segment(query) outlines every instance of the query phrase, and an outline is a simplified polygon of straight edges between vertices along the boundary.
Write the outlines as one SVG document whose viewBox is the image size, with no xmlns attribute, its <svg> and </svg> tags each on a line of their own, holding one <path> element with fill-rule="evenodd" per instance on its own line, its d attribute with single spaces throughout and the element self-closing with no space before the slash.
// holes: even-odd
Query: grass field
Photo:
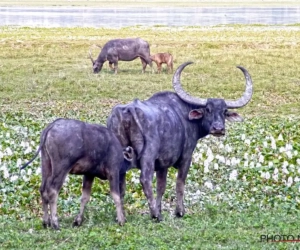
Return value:
<svg viewBox="0 0 300 250">
<path fill-rule="evenodd" d="M 294 249 L 299 243 L 284 242 L 260 243 L 261 235 L 291 235 L 297 238 L 299 233 L 300 151 L 299 111 L 300 85 L 299 67 L 300 63 L 299 25 L 281 27 L 256 25 L 252 26 L 231 26 L 172 28 L 159 26 L 146 28 L 137 26 L 118 29 L 66 28 L 28 28 L 0 27 L 0 104 L 1 108 L 0 125 L 0 249 L 207 249 Z M 94 183 L 92 199 L 86 211 L 86 219 L 81 228 L 71 228 L 72 219 L 78 211 L 81 183 L 81 177 L 71 176 L 59 195 L 59 213 L 62 230 L 58 232 L 43 229 L 41 223 L 41 207 L 38 189 L 40 184 L 39 159 L 19 175 L 18 167 L 32 156 L 38 145 L 40 132 L 47 123 L 58 117 L 66 117 L 104 124 L 111 109 L 116 103 L 127 103 L 136 98 L 147 99 L 155 92 L 172 89 L 172 74 L 155 74 L 147 67 L 145 75 L 141 73 L 141 64 L 139 60 L 119 63 L 119 72 L 116 76 L 110 71 L 107 62 L 100 74 L 93 74 L 91 62 L 88 57 L 89 48 L 95 58 L 100 52 L 96 45 L 102 45 L 108 40 L 117 37 L 142 37 L 150 43 L 151 52 L 171 52 L 175 58 L 175 68 L 185 61 L 194 61 L 192 65 L 187 66 L 182 75 L 183 87 L 195 96 L 210 97 L 238 98 L 244 90 L 244 77 L 236 66 L 241 65 L 248 69 L 254 83 L 254 93 L 252 101 L 244 108 L 237 110 L 245 119 L 244 123 L 228 124 L 227 136 L 223 138 L 208 138 L 201 140 L 195 152 L 186 187 L 185 199 L 187 214 L 183 219 L 176 219 L 173 214 L 176 170 L 170 171 L 167 188 L 163 201 L 165 219 L 161 224 L 150 221 L 145 199 L 138 181 L 139 172 L 135 169 L 129 172 L 127 178 L 128 184 L 125 205 L 127 224 L 120 228 L 114 221 L 115 208 L 110 197 L 107 183 L 102 181 Z"/>
</svg>

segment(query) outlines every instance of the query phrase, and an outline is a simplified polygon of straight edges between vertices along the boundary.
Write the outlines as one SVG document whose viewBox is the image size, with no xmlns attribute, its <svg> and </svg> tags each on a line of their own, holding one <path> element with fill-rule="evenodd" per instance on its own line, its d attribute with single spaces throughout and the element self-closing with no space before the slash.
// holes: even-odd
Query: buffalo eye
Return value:
<svg viewBox="0 0 300 250">
<path fill-rule="evenodd" d="M 206 107 L 206 111 L 207 113 L 211 113 L 211 111 L 210 107 Z"/>
</svg>

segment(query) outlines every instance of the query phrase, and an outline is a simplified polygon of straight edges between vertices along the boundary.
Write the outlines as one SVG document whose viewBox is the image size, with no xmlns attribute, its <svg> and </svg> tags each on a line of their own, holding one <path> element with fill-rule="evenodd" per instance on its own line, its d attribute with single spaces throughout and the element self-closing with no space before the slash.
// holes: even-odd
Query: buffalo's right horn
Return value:
<svg viewBox="0 0 300 250">
<path fill-rule="evenodd" d="M 89 50 L 89 55 L 91 60 L 93 64 L 95 63 L 92 57 L 91 50 Z"/>
<path fill-rule="evenodd" d="M 194 63 L 192 62 L 185 62 L 179 66 L 174 74 L 173 79 L 173 87 L 175 91 L 181 99 L 191 104 L 197 105 L 200 106 L 205 106 L 207 101 L 207 99 L 205 99 L 194 97 L 190 95 L 186 92 L 183 89 L 180 80 L 181 73 L 184 68 L 188 65 Z"/>
<path fill-rule="evenodd" d="M 225 100 L 227 107 L 231 109 L 243 107 L 244 106 L 251 100 L 253 92 L 253 85 L 250 74 L 248 72 L 246 69 L 240 66 L 237 66 L 243 73 L 246 80 L 246 88 L 242 97 L 237 100 L 233 101 L 231 101 Z"/>
</svg>

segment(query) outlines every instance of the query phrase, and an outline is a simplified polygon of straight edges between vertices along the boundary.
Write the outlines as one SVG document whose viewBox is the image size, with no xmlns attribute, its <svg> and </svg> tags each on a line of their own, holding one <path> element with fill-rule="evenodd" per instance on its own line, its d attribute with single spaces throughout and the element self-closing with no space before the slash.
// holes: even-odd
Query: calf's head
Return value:
<svg viewBox="0 0 300 250">
<path fill-rule="evenodd" d="M 233 101 L 226 100 L 222 99 L 218 99 L 214 98 L 204 99 L 191 96 L 183 90 L 180 80 L 180 76 L 183 69 L 193 62 L 186 62 L 178 67 L 173 77 L 173 86 L 176 92 L 181 99 L 186 102 L 200 107 L 190 111 L 188 119 L 191 120 L 197 120 L 201 121 L 201 128 L 205 133 L 214 135 L 215 136 L 220 136 L 225 135 L 225 119 L 232 121 L 243 121 L 242 116 L 241 118 L 237 112 L 231 112 L 227 109 L 239 108 L 245 106 L 251 99 L 253 91 L 253 86 L 252 81 L 250 75 L 246 69 L 240 66 L 237 67 L 243 72 L 246 80 L 246 87 L 245 91 L 243 95 L 240 99 Z"/>
</svg>

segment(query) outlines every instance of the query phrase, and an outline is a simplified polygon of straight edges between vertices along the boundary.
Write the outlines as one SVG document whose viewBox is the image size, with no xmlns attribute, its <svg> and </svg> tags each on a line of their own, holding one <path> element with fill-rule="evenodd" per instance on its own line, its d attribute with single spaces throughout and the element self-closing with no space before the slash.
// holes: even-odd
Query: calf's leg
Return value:
<svg viewBox="0 0 300 250">
<path fill-rule="evenodd" d="M 49 200 L 47 186 L 48 179 L 51 175 L 51 163 L 49 157 L 45 151 L 44 148 L 41 153 L 42 169 L 42 182 L 40 188 L 40 192 L 42 200 L 43 214 L 42 225 L 43 223 L 44 228 L 45 228 L 51 225 L 51 221 L 49 215 Z"/>
<path fill-rule="evenodd" d="M 94 179 L 94 176 L 92 176 L 84 175 L 83 179 L 82 190 L 81 202 L 79 214 L 75 217 L 73 224 L 73 226 L 79 226 L 81 225 L 83 220 L 83 216 L 86 204 L 88 203 L 90 199 L 91 191 Z"/>
</svg>

